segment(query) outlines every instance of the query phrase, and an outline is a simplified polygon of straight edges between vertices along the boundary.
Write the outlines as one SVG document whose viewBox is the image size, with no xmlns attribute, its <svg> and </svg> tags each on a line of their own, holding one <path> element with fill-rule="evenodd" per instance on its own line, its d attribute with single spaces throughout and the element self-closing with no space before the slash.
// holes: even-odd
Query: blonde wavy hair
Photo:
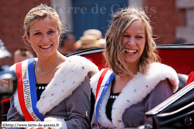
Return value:
<svg viewBox="0 0 194 129">
<path fill-rule="evenodd" d="M 29 37 L 30 35 L 29 30 L 32 25 L 38 21 L 47 17 L 48 17 L 56 22 L 58 26 L 58 31 L 60 31 L 62 27 L 62 24 L 58 14 L 57 13 L 53 8 L 43 4 L 39 5 L 38 6 L 31 9 L 26 15 L 24 21 L 24 28 L 25 32 Z M 26 44 L 30 46 L 30 44 L 27 40 L 25 35 L 24 33 L 23 39 Z"/>
<path fill-rule="evenodd" d="M 107 66 L 112 69 L 115 74 L 118 75 L 125 73 L 133 77 L 134 77 L 134 74 L 128 69 L 127 65 L 123 59 L 122 54 L 124 51 L 123 35 L 126 30 L 131 23 L 135 20 L 140 20 L 144 23 L 145 27 L 145 35 L 146 41 L 144 50 L 140 58 L 138 65 L 139 72 L 143 74 L 145 74 L 148 69 L 150 64 L 154 62 L 159 62 L 160 60 L 159 56 L 156 53 L 156 45 L 154 40 L 152 36 L 153 36 L 152 28 L 150 24 L 150 21 L 148 17 L 143 10 L 132 7 L 128 7 L 128 8 L 123 9 L 113 15 L 113 20 L 107 32 L 105 37 L 106 39 L 106 47 L 104 52 L 103 53 Z"/>
</svg>

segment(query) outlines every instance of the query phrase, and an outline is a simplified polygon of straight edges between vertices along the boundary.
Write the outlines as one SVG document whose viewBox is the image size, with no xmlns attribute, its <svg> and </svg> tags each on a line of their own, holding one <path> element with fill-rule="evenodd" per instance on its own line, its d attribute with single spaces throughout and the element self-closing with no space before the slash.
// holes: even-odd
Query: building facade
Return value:
<svg viewBox="0 0 194 129">
<path fill-rule="evenodd" d="M 17 0 L 7 2 L 6 0 L 1 0 L 0 3 L 0 38 L 8 50 L 13 55 L 14 51 L 20 47 L 24 46 L 23 42 L 22 37 L 24 33 L 23 26 L 23 21 L 26 14 L 31 8 L 36 6 L 41 3 L 49 5 L 53 7 L 59 14 L 63 24 L 63 29 L 73 32 L 75 35 L 77 41 L 82 36 L 84 31 L 88 29 L 99 29 L 102 33 L 103 38 L 112 19 L 112 14 L 119 10 L 121 8 L 129 6 L 140 7 L 144 9 L 146 13 L 150 18 L 153 29 L 154 35 L 157 44 L 172 44 L 175 39 L 180 37 L 184 38 L 190 42 L 188 43 L 193 43 L 194 39 L 194 16 L 193 18 L 194 10 L 194 0 L 170 0 L 166 1 L 162 0 L 107 0 L 33 0 L 29 1 Z M 0 61 L 4 64 L 11 65 L 13 64 L 13 57 L 7 58 Z"/>
</svg>

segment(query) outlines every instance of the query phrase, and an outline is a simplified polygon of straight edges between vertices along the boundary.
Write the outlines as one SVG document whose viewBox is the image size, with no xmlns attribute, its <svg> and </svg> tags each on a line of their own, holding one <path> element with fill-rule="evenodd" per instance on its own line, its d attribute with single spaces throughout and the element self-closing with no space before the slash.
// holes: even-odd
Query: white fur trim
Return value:
<svg viewBox="0 0 194 129">
<path fill-rule="evenodd" d="M 14 105 L 21 116 L 22 115 L 23 115 L 19 102 L 18 98 L 18 94 L 17 89 L 14 94 Z M 16 98 L 15 99 L 15 97 L 16 97 Z"/>
<path fill-rule="evenodd" d="M 107 118 L 106 111 L 106 104 L 110 95 L 110 88 L 109 86 L 106 93 L 105 91 L 105 93 L 99 107 L 99 112 L 98 117 L 100 117 L 102 118 L 97 120 L 105 127 L 113 128 L 114 127 L 111 121 Z M 90 81 L 90 84 L 92 88 L 93 93 L 97 94 L 96 93 L 96 87 L 98 83 L 99 82 L 95 80 L 99 80 L 101 73 L 106 69 L 102 69 L 102 70 L 93 76 Z M 94 113 L 96 113 L 95 110 Z"/>
<path fill-rule="evenodd" d="M 124 125 L 122 120 L 122 116 L 125 110 L 130 107 L 130 106 L 139 102 L 145 98 L 155 87 L 159 82 L 168 78 L 171 83 L 173 86 L 173 91 L 175 92 L 178 88 L 178 83 L 179 83 L 177 74 L 175 70 L 168 66 L 160 63 L 152 63 L 149 68 L 146 74 L 144 75 L 138 72 L 133 79 L 129 81 L 113 104 L 112 117 L 112 125 L 110 125 L 109 119 L 107 119 L 105 111 L 104 111 L 108 100 L 107 96 L 109 96 L 110 92 L 110 88 L 107 89 L 107 93 L 103 97 L 99 107 L 99 113 L 98 118 L 99 122 L 102 126 L 111 128 L 114 127 L 120 128 L 124 128 Z M 93 85 L 98 83 L 98 81 L 100 74 L 98 73 L 91 78 L 91 82 L 90 83 L 94 93 L 95 95 L 96 87 L 98 85 Z"/>
<path fill-rule="evenodd" d="M 62 122 L 62 128 L 56 128 L 52 127 L 51 129 L 68 129 L 67 125 L 64 119 L 62 118 L 58 118 L 48 117 L 44 119 L 44 122 Z"/>
<path fill-rule="evenodd" d="M 41 95 L 40 99 L 37 103 L 37 107 L 39 111 L 42 115 L 44 115 L 63 100 L 71 95 L 74 90 L 83 82 L 88 73 L 91 72 L 94 74 L 98 72 L 98 67 L 90 61 L 84 57 L 78 56 L 71 56 L 67 58 L 65 62 L 61 64 L 61 66 L 57 71 L 54 76 L 54 77 L 47 86 Z M 14 96 L 14 100 L 15 106 L 18 112 L 23 115 L 18 99 L 18 96 L 15 92 Z"/>
<path fill-rule="evenodd" d="M 108 87 L 107 92 L 106 91 L 103 97 L 102 101 L 99 107 L 99 111 L 98 118 L 100 117 L 100 119 L 98 119 L 99 123 L 101 123 L 103 126 L 109 128 L 107 127 L 111 128 L 115 128 L 114 127 L 111 121 L 107 118 L 106 111 L 106 105 L 110 95 L 110 91 L 111 87 Z"/>
</svg>

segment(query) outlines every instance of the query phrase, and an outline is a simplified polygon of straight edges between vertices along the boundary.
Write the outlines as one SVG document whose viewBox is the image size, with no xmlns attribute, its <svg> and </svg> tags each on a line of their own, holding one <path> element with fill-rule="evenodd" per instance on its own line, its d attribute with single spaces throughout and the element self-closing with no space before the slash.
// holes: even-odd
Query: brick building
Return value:
<svg viewBox="0 0 194 129">
<path fill-rule="evenodd" d="M 7 57 L 1 60 L 2 65 L 12 65 L 13 63 L 13 53 L 19 48 L 23 46 L 26 46 L 23 41 L 22 39 L 23 33 L 24 35 L 23 24 L 24 18 L 28 11 L 32 8 L 40 4 L 41 3 L 50 5 L 51 4 L 50 0 L 32 0 L 28 1 L 24 0 L 13 0 L 9 1 L 5 0 L 1 0 L 0 3 L 0 38 L 4 43 L 4 44 L 7 49 L 12 55 L 12 57 Z"/>
<path fill-rule="evenodd" d="M 193 18 L 194 10 L 194 0 L 170 0 L 166 1 L 162 0 L 108 0 L 92 0 L 92 3 L 88 4 L 91 0 L 32 0 L 28 1 L 20 0 L 14 0 L 10 1 L 2 0 L 0 2 L 0 38 L 4 43 L 9 52 L 13 55 L 14 51 L 18 48 L 24 45 L 22 38 L 21 38 L 24 33 L 23 28 L 23 21 L 26 14 L 31 8 L 36 6 L 41 3 L 53 6 L 59 14 L 63 23 L 67 24 L 70 31 L 76 32 L 77 38 L 79 40 L 79 33 L 83 33 L 82 31 L 88 27 L 84 28 L 85 24 L 89 24 L 90 23 L 85 22 L 88 21 L 94 17 L 103 17 L 100 19 L 93 19 L 96 21 L 90 21 L 94 24 L 97 23 L 95 27 L 92 27 L 103 31 L 103 35 L 106 31 L 107 27 L 103 27 L 106 17 L 110 15 L 108 11 L 110 9 L 114 6 L 119 8 L 130 5 L 144 8 L 145 11 L 151 19 L 154 33 L 156 40 L 157 44 L 172 44 L 176 37 L 182 37 L 186 39 L 192 44 L 194 40 L 194 16 Z M 75 20 L 78 16 L 76 15 L 77 11 L 81 11 L 81 18 L 85 16 L 90 15 L 81 26 L 79 25 L 77 20 Z M 3 65 L 9 65 L 13 64 L 13 57 L 1 60 Z M 91 16 L 89 12 L 88 12 L 90 8 L 93 12 Z M 79 27 L 76 27 L 78 23 Z M 95 11 L 98 13 L 96 15 Z M 100 28 L 97 27 L 100 26 Z"/>
</svg>

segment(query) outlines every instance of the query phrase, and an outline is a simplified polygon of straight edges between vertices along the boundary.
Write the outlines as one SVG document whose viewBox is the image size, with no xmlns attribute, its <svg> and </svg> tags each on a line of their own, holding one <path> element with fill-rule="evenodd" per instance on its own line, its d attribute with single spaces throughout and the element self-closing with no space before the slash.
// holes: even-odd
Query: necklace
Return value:
<svg viewBox="0 0 194 129">
<path fill-rule="evenodd" d="M 42 76 L 47 74 L 48 73 L 55 67 L 59 60 L 59 56 L 55 64 L 46 72 L 42 74 L 39 74 L 37 71 L 37 62 L 36 64 L 35 71 L 38 75 Z"/>
</svg>

